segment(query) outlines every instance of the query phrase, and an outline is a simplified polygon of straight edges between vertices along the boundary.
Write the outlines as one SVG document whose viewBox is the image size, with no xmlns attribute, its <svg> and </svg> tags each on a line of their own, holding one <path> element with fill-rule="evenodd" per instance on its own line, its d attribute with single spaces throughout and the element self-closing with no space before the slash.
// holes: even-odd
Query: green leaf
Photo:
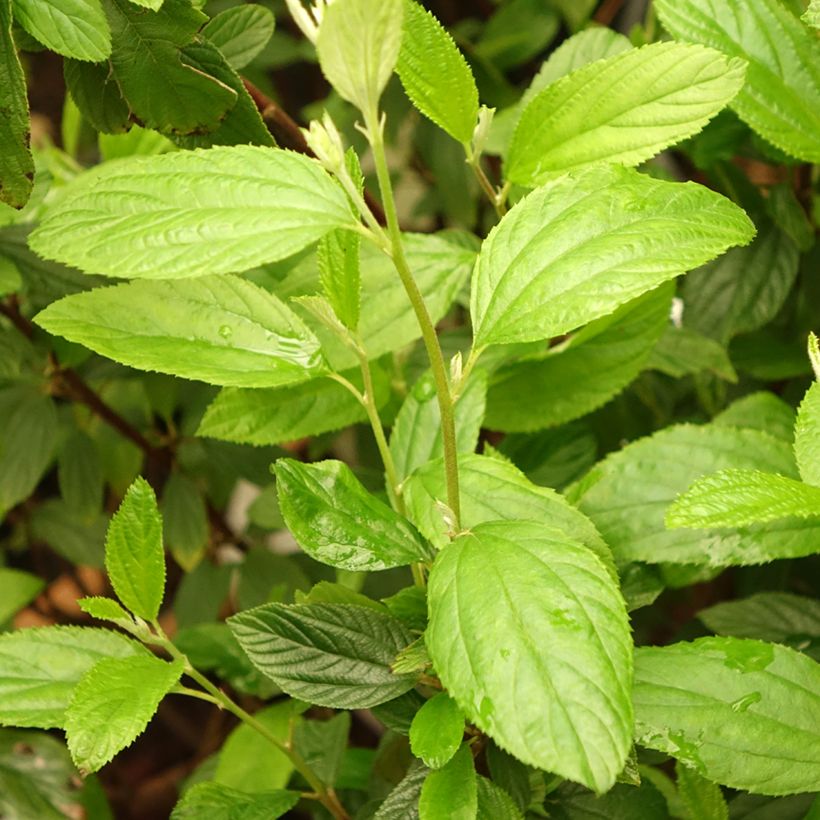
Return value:
<svg viewBox="0 0 820 820">
<path fill-rule="evenodd" d="M 335 314 L 345 327 L 355 332 L 359 325 L 361 290 L 360 254 L 360 236 L 352 231 L 337 229 L 327 234 L 320 240 L 317 252 L 317 260 L 321 275 L 321 281 L 325 295 L 332 307 Z"/>
<path fill-rule="evenodd" d="M 562 530 L 570 540 L 584 544 L 598 556 L 615 578 L 616 573 L 609 549 L 590 520 L 553 490 L 535 485 L 511 463 L 481 455 L 470 454 L 459 457 L 459 468 L 461 499 L 461 525 L 468 529 L 489 521 L 507 520 L 512 521 L 523 520 L 538 521 L 551 528 Z M 448 543 L 447 527 L 436 506 L 436 501 L 447 498 L 442 460 L 430 463 L 416 472 L 405 485 L 405 495 L 409 516 L 425 537 L 442 550 Z"/>
<path fill-rule="evenodd" d="M 57 626 L 8 632 L 0 635 L 0 724 L 48 729 L 63 727 L 65 712 L 71 699 L 74 688 L 87 671 L 103 658 L 125 658 L 144 655 L 146 651 L 140 644 L 120 634 L 104 629 L 94 629 L 71 626 Z"/>
<path fill-rule="evenodd" d="M 529 102 L 520 117 L 506 160 L 505 177 L 513 183 L 534 187 L 561 173 L 607 162 L 635 167 L 667 147 L 699 132 L 742 88 L 745 71 L 744 60 L 727 58 L 712 49 L 666 42 L 628 50 L 580 68 L 541 91 Z"/>
<path fill-rule="evenodd" d="M 104 597 L 87 597 L 76 600 L 80 609 L 93 617 L 98 619 L 107 620 L 117 623 L 124 623 L 130 626 L 134 624 L 132 616 L 116 601 L 112 599 Z"/>
<path fill-rule="evenodd" d="M 43 542 L 72 563 L 96 567 L 102 567 L 104 563 L 104 545 L 108 516 L 102 512 L 91 518 L 78 514 L 63 501 L 58 499 L 49 499 L 35 508 L 30 519 L 31 539 Z"/>
<path fill-rule="evenodd" d="M 34 38 L 51 50 L 67 57 L 93 62 L 100 62 L 108 58 L 111 53 L 111 36 L 108 23 L 98 0 L 12 0 L 15 21 Z"/>
<path fill-rule="evenodd" d="M 206 16 L 193 8 L 187 0 L 165 0 L 160 10 L 153 11 L 137 8 L 128 0 L 103 0 L 112 35 L 113 49 L 110 61 L 112 72 L 130 108 L 140 124 L 166 133 L 187 134 L 214 130 L 236 103 L 237 93 L 222 82 L 184 63 L 181 50 L 193 42 L 199 29 L 207 20 Z"/>
<path fill-rule="evenodd" d="M 780 643 L 795 643 L 807 639 L 820 639 L 820 602 L 811 598 L 780 592 L 762 592 L 744 599 L 720 603 L 699 612 L 697 616 L 710 630 L 720 635 L 742 638 L 753 638 Z"/>
<path fill-rule="evenodd" d="M 228 622 L 240 644 L 256 666 L 287 693 L 314 704 L 346 709 L 367 708 L 399 696 L 415 686 L 415 675 L 398 676 L 392 673 L 390 666 L 397 653 L 411 643 L 413 638 L 400 621 L 367 608 L 354 605 L 322 604 L 298 605 L 269 604 L 231 617 Z"/>
<path fill-rule="evenodd" d="M 447 31 L 432 14 L 413 0 L 404 2 L 404 27 L 397 67 L 397 73 L 408 96 L 417 109 L 459 142 L 470 143 L 478 116 L 478 93 L 470 67 Z"/>
<path fill-rule="evenodd" d="M 44 581 L 36 576 L 23 571 L 4 567 L 0 567 L 0 625 L 4 624 L 38 595 L 45 585 Z"/>
<path fill-rule="evenodd" d="M 524 521 L 494 521 L 473 527 L 440 552 L 430 576 L 428 591 L 430 619 L 426 640 L 434 665 L 445 688 L 464 711 L 470 721 L 523 762 L 579 782 L 601 793 L 609 789 L 622 769 L 631 745 L 632 712 L 629 697 L 632 673 L 632 646 L 624 603 L 612 577 L 597 557 L 585 546 L 540 523 Z"/>
<path fill-rule="evenodd" d="M 431 460 L 444 457 L 440 410 L 432 374 L 429 370 L 415 384 L 403 402 L 392 428 L 389 445 L 400 481 Z M 456 446 L 459 453 L 473 453 L 477 444 L 484 414 L 487 385 L 487 377 L 483 371 L 475 371 L 455 403 Z"/>
<path fill-rule="evenodd" d="M 402 41 L 403 0 L 338 0 L 325 9 L 316 44 L 321 69 L 331 84 L 341 97 L 357 106 L 365 114 L 375 111 L 380 97 L 396 65 Z"/>
<path fill-rule="evenodd" d="M 729 820 L 729 810 L 719 786 L 702 777 L 693 769 L 677 761 L 676 770 L 678 793 L 690 820 Z"/>
<path fill-rule="evenodd" d="M 21 384 L 0 391 L 0 505 L 0 520 L 4 517 L 7 510 L 29 497 L 52 461 L 57 440 L 57 416 L 53 400 L 34 385 Z"/>
<path fill-rule="evenodd" d="M 331 786 L 336 785 L 347 746 L 351 725 L 351 715 L 347 712 L 342 712 L 328 720 L 305 720 L 299 723 L 294 732 L 294 744 L 297 751 L 321 781 Z"/>
<path fill-rule="evenodd" d="M 83 116 L 95 129 L 103 134 L 122 134 L 128 129 L 130 122 L 130 111 L 118 82 L 107 63 L 94 64 L 67 59 L 63 62 L 65 82 L 71 97 L 81 111 Z"/>
<path fill-rule="evenodd" d="M 802 479 L 808 484 L 820 487 L 820 383 L 816 382 L 808 389 L 799 408 L 795 428 L 795 454 Z"/>
<path fill-rule="evenodd" d="M 162 536 L 162 521 L 153 491 L 148 483 L 140 477 L 131 485 L 118 510 L 111 520 L 106 539 L 106 569 L 115 592 L 127 609 L 147 621 L 156 621 L 164 595 L 165 579 L 165 561 Z"/>
<path fill-rule="evenodd" d="M 99 770 L 119 752 L 131 744 L 145 729 L 165 695 L 176 685 L 183 671 L 183 664 L 181 660 L 170 663 L 148 655 L 128 658 L 109 658 L 100 661 L 87 672 L 76 686 L 71 702 L 66 711 L 65 726 L 68 748 L 78 768 L 86 772 Z"/>
<path fill-rule="evenodd" d="M 104 484 L 101 462 L 96 444 L 90 436 L 79 430 L 75 430 L 63 443 L 58 456 L 58 480 L 61 495 L 67 505 L 81 515 L 91 517 L 99 513 L 102 507 Z"/>
<path fill-rule="evenodd" d="M 172 812 L 171 820 L 201 820 L 206 817 L 211 820 L 269 820 L 280 817 L 294 807 L 301 797 L 297 791 L 274 790 L 252 794 L 212 782 L 202 782 L 195 785 L 186 791 Z"/>
<path fill-rule="evenodd" d="M 374 820 L 415 820 L 418 816 L 418 806 L 422 788 L 429 771 L 425 766 L 419 764 L 411 767 L 405 777 L 397 784 L 384 801 L 374 816 Z"/>
<path fill-rule="evenodd" d="M 735 244 L 746 244 L 755 230 L 746 215 L 730 201 L 698 185 L 658 181 L 627 169 L 609 166 L 562 177 L 531 193 L 512 208 L 484 241 L 473 279 L 471 305 L 476 345 L 536 341 L 565 333 L 606 314 L 683 271 L 699 265 Z"/>
<path fill-rule="evenodd" d="M 210 533 L 205 500 L 196 483 L 186 476 L 175 471 L 166 482 L 162 498 L 162 516 L 165 528 L 165 540 L 175 560 L 188 572 L 196 566 L 204 555 Z"/>
<path fill-rule="evenodd" d="M 576 488 L 575 500 L 581 511 L 591 518 L 618 561 L 664 562 L 718 566 L 753 564 L 813 552 L 817 534 L 816 523 L 786 519 L 781 525 L 758 525 L 739 529 L 667 530 L 663 524 L 667 506 L 700 476 L 726 469 L 761 470 L 793 477 L 796 473 L 789 444 L 765 433 L 718 425 L 677 425 L 630 444 L 598 464 Z"/>
<path fill-rule="evenodd" d="M 0 122 L 0 202 L 21 209 L 28 200 L 33 187 L 34 163 L 29 147 L 30 133 L 30 124 L 25 75 L 18 57 L 12 33 L 12 13 L 11 0 L 1 0 L 0 5 L 0 109 L 4 112 Z"/>
<path fill-rule="evenodd" d="M 551 795 L 547 804 L 550 816 L 556 820 L 670 820 L 670 811 L 662 794 L 650 783 L 645 780 L 640 787 L 618 784 L 604 795 L 598 796 L 588 790 L 567 783 Z"/>
<path fill-rule="evenodd" d="M 239 71 L 249 64 L 266 46 L 273 34 L 275 26 L 275 17 L 270 10 L 260 5 L 244 5 L 227 9 L 214 16 L 204 27 L 201 32 L 211 43 L 217 47 L 233 69 Z"/>
<path fill-rule="evenodd" d="M 456 753 L 461 745 L 464 729 L 464 715 L 453 700 L 444 692 L 440 692 L 428 700 L 415 715 L 410 727 L 410 743 L 413 754 L 424 762 L 429 768 L 438 769 L 445 765 Z"/>
<path fill-rule="evenodd" d="M 687 327 L 677 327 L 668 324 L 657 343 L 650 353 L 646 368 L 656 370 L 675 378 L 707 371 L 733 383 L 737 382 L 737 376 L 727 351 L 721 344 Z"/>
<path fill-rule="evenodd" d="M 672 528 L 740 527 L 790 517 L 807 518 L 820 518 L 820 489 L 784 476 L 752 470 L 731 469 L 704 476 L 696 480 L 666 511 L 666 524 Z"/>
<path fill-rule="evenodd" d="M 208 407 L 196 435 L 255 445 L 272 445 L 333 431 L 366 420 L 366 412 L 359 401 L 341 384 L 328 378 L 318 378 L 303 384 L 270 389 L 223 389 Z M 389 398 L 390 386 L 388 376 L 382 367 L 372 367 L 376 405 L 380 408 Z M 347 374 L 357 388 L 361 389 L 361 374 Z"/>
<path fill-rule="evenodd" d="M 814 790 L 820 776 L 820 664 L 791 649 L 774 644 L 731 638 L 702 638 L 690 643 L 679 643 L 665 647 L 643 647 L 635 649 L 635 684 L 633 698 L 635 707 L 637 743 L 670 754 L 711 781 L 760 794 L 777 795 Z"/>
<path fill-rule="evenodd" d="M 476 818 L 478 803 L 476 775 L 469 745 L 464 745 L 446 765 L 428 775 L 422 786 L 418 806 L 419 820 L 472 820 Z"/>
<path fill-rule="evenodd" d="M 492 64 L 491 72 L 508 70 L 528 62 L 545 49 L 554 38 L 560 27 L 561 19 L 552 4 L 545 4 L 539 0 L 508 0 L 496 8 L 483 30 L 474 50 L 476 56 Z"/>
<path fill-rule="evenodd" d="M 792 407 L 775 395 L 765 390 L 749 394 L 734 402 L 713 419 L 713 425 L 751 429 L 767 433 L 780 439 L 791 445 L 793 440 L 793 431 L 795 423 L 795 413 Z"/>
<path fill-rule="evenodd" d="M 305 464 L 289 459 L 278 459 L 275 468 L 280 509 L 288 527 L 303 550 L 316 560 L 334 567 L 356 571 L 372 571 L 408 565 L 414 562 L 431 559 L 433 552 L 409 523 L 364 488 L 347 465 L 339 461 L 329 460 L 314 464 Z"/>
<path fill-rule="evenodd" d="M 137 281 L 69 296 L 54 303 L 35 317 L 36 323 L 54 335 L 61 336 L 129 366 L 223 385 L 245 387 L 272 387 L 308 380 L 325 372 L 318 341 L 297 316 L 274 295 L 239 277 L 223 275 L 184 281 Z"/>
<path fill-rule="evenodd" d="M 589 413 L 609 401 L 635 379 L 648 362 L 651 352 L 667 326 L 674 288 L 672 282 L 666 284 L 623 305 L 612 314 L 596 320 L 563 344 L 546 352 L 503 367 L 494 373 L 489 393 L 485 427 L 506 432 L 525 432 L 556 426 Z"/>
<path fill-rule="evenodd" d="M 478 803 L 476 820 L 522 820 L 523 816 L 510 795 L 502 788 L 489 779 L 479 776 L 477 780 L 478 792 Z"/>
<path fill-rule="evenodd" d="M 804 13 L 801 18 L 809 27 L 816 29 L 820 29 L 820 0 L 810 0 L 809 6 Z"/>
<path fill-rule="evenodd" d="M 684 280 L 682 292 L 684 303 L 684 322 L 688 327 L 724 343 L 736 335 L 756 330 L 771 321 L 783 305 L 797 277 L 799 256 L 796 246 L 786 234 L 771 226 L 763 224 L 757 237 L 748 247 L 732 249 L 724 256 L 687 275 Z"/>
<path fill-rule="evenodd" d="M 293 152 L 252 146 L 236 146 L 135 158 L 119 163 L 106 164 L 81 176 L 67 187 L 58 205 L 48 211 L 40 225 L 30 236 L 30 245 L 38 254 L 93 273 L 132 278 L 173 279 L 246 270 L 256 265 L 288 257 L 319 239 L 333 228 L 354 224 L 344 193 L 313 160 Z"/>
<path fill-rule="evenodd" d="M 657 10 L 664 27 L 678 39 L 705 44 L 734 57 L 741 57 L 749 62 L 745 85 L 731 106 L 743 120 L 772 144 L 792 155 L 811 162 L 820 161 L 820 44 L 778 0 L 659 0 Z"/>
</svg>

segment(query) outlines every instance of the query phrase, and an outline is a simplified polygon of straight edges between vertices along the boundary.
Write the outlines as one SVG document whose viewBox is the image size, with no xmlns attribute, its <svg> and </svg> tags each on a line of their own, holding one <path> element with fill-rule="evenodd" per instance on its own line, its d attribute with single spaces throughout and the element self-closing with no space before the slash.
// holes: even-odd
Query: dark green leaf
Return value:
<svg viewBox="0 0 820 820">
<path fill-rule="evenodd" d="M 347 746 L 351 723 L 350 713 L 344 711 L 327 721 L 313 720 L 302 720 L 294 731 L 294 740 L 295 748 L 322 782 L 332 786 L 336 784 L 345 751 Z"/>
</svg>

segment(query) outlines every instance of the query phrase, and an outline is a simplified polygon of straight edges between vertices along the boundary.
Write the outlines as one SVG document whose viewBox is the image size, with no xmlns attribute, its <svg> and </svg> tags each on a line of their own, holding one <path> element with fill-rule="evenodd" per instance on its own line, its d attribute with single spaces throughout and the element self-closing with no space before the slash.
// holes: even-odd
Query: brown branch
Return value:
<svg viewBox="0 0 820 820">
<path fill-rule="evenodd" d="M 5 302 L 0 302 L 0 313 L 7 317 L 19 332 L 27 338 L 31 339 L 33 335 L 33 325 L 20 313 L 18 300 L 15 295 L 11 295 Z"/>
<path fill-rule="evenodd" d="M 624 0 L 604 0 L 600 7 L 593 17 L 594 21 L 604 26 L 609 26 L 617 15 L 624 4 Z"/>
<path fill-rule="evenodd" d="M 286 147 L 309 156 L 315 156 L 308 145 L 300 127 L 296 121 L 273 100 L 249 81 L 243 77 L 243 83 L 272 135 Z M 368 206 L 377 220 L 382 225 L 386 224 L 385 216 L 382 206 L 370 192 L 365 189 L 364 196 Z"/>
</svg>

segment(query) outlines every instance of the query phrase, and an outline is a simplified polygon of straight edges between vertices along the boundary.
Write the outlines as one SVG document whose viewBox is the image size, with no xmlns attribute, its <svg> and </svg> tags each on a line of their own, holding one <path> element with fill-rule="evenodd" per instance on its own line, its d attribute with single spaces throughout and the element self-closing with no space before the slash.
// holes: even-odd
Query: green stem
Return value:
<svg viewBox="0 0 820 820">
<path fill-rule="evenodd" d="M 454 408 L 446 367 L 438 337 L 423 297 L 409 267 L 404 251 L 385 151 L 382 125 L 375 107 L 365 114 L 365 125 L 373 153 L 378 182 L 385 212 L 390 243 L 390 254 L 417 318 L 430 362 L 436 389 L 441 418 L 447 493 L 447 502 L 455 517 L 457 525 L 460 520 L 460 502 Z"/>
<path fill-rule="evenodd" d="M 503 217 L 507 210 L 505 205 L 506 191 L 502 197 L 502 193 L 494 188 L 481 165 L 480 156 L 473 156 L 468 150 L 468 156 L 467 163 L 471 167 L 480 186 L 493 206 L 499 218 Z"/>
</svg>

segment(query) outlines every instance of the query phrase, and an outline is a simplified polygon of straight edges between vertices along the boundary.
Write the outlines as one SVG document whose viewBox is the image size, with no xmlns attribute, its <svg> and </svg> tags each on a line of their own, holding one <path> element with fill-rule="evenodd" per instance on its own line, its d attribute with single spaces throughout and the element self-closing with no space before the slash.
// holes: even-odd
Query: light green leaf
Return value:
<svg viewBox="0 0 820 820">
<path fill-rule="evenodd" d="M 692 374 L 708 371 L 730 382 L 737 383 L 737 376 L 727 351 L 720 343 L 687 327 L 676 327 L 670 324 L 666 328 L 655 346 L 650 352 L 647 367 L 677 378 Z"/>
<path fill-rule="evenodd" d="M 692 183 L 673 183 L 655 180 L 631 170 L 615 167 L 603 167 L 562 177 L 532 192 L 509 211 L 484 242 L 474 275 L 471 303 L 476 345 L 536 341 L 565 333 L 605 314 L 684 271 L 699 265 L 733 245 L 747 243 L 755 232 L 750 220 L 737 206 L 715 193 Z"/>
<path fill-rule="evenodd" d="M 692 768 L 677 761 L 675 769 L 678 793 L 684 807 L 688 814 L 688 820 L 729 820 L 729 810 L 719 786 L 702 777 Z"/>
<path fill-rule="evenodd" d="M 419 467 L 434 459 L 442 458 L 444 454 L 440 411 L 432 373 L 428 371 L 417 381 L 408 394 L 397 415 L 390 436 L 390 449 L 400 481 L 407 477 Z M 455 404 L 456 444 L 458 453 L 473 453 L 477 444 L 484 413 L 487 385 L 487 377 L 483 371 L 475 371 Z"/>
<path fill-rule="evenodd" d="M 511 463 L 481 455 L 460 455 L 459 466 L 461 501 L 461 525 L 468 529 L 488 521 L 509 520 L 539 521 L 552 529 L 561 529 L 570 540 L 586 545 L 616 577 L 615 569 L 609 549 L 590 520 L 553 490 L 535 485 Z M 404 486 L 409 516 L 425 537 L 441 549 L 447 545 L 449 538 L 446 525 L 436 505 L 436 500 L 446 500 L 443 460 L 430 463 L 415 473 Z"/>
<path fill-rule="evenodd" d="M 780 643 L 789 643 L 811 639 L 820 639 L 820 601 L 807 597 L 780 592 L 766 592 L 753 595 L 745 599 L 720 603 L 699 612 L 697 616 L 710 630 L 720 635 L 742 638 L 753 638 Z"/>
<path fill-rule="evenodd" d="M 805 395 L 799 408 L 795 428 L 795 454 L 802 479 L 808 484 L 820 487 L 820 383 L 814 382 Z"/>
<path fill-rule="evenodd" d="M 272 387 L 308 380 L 325 372 L 318 341 L 297 316 L 274 295 L 239 277 L 222 275 L 187 281 L 136 281 L 65 297 L 38 314 L 34 321 L 49 332 L 81 344 L 119 362 L 144 370 L 152 370 L 215 384 L 242 387 Z"/>
<path fill-rule="evenodd" d="M 809 6 L 803 14 L 801 19 L 810 27 L 816 29 L 820 29 L 820 0 L 810 0 Z"/>
<path fill-rule="evenodd" d="M 194 481 L 179 472 L 174 472 L 169 478 L 164 489 L 162 499 L 162 516 L 165 528 L 165 541 L 175 559 L 186 572 L 191 571 L 203 557 L 210 533 L 206 505 L 202 494 Z"/>
<path fill-rule="evenodd" d="M 183 671 L 183 662 L 179 660 L 172 663 L 148 655 L 128 658 L 110 658 L 100 661 L 85 674 L 76 687 L 66 712 L 65 725 L 68 748 L 78 768 L 86 772 L 99 770 L 119 752 L 131 744 L 145 729 L 165 695 L 176 685 Z"/>
<path fill-rule="evenodd" d="M 678 39 L 705 44 L 734 57 L 741 57 L 749 62 L 745 86 L 731 105 L 739 116 L 767 140 L 784 151 L 807 161 L 820 161 L 820 43 L 779 0 L 658 0 L 657 10 L 664 27 Z"/>
<path fill-rule="evenodd" d="M 671 528 L 741 527 L 756 523 L 769 522 L 788 517 L 807 518 L 820 518 L 820 489 L 784 476 L 753 470 L 730 469 L 703 476 L 695 481 L 666 511 L 666 524 Z"/>
<path fill-rule="evenodd" d="M 687 275 L 684 280 L 682 292 L 684 303 L 684 322 L 688 327 L 724 343 L 736 335 L 756 330 L 769 322 L 781 308 L 792 288 L 798 273 L 799 254 L 792 240 L 784 233 L 772 226 L 764 224 L 755 240 L 746 247 L 732 249 L 724 256 Z"/>
<path fill-rule="evenodd" d="M 410 743 L 413 754 L 424 762 L 429 768 L 438 769 L 445 765 L 456 753 L 461 745 L 464 729 L 464 715 L 453 700 L 444 692 L 440 692 L 428 700 L 415 715 L 410 727 Z"/>
<path fill-rule="evenodd" d="M 489 393 L 485 427 L 506 432 L 527 432 L 559 425 L 589 413 L 607 402 L 634 380 L 648 362 L 651 352 L 667 325 L 675 285 L 668 283 L 623 305 L 612 314 L 594 321 L 567 342 L 542 354 L 510 364 L 494 373 Z"/>
<path fill-rule="evenodd" d="M 87 671 L 103 658 L 125 658 L 144 655 L 146 651 L 140 644 L 120 634 L 104 629 L 95 629 L 71 626 L 57 626 L 8 632 L 0 635 L 0 723 L 4 725 L 49 729 L 63 727 L 65 711 L 70 701 L 74 688 Z"/>
<path fill-rule="evenodd" d="M 40 226 L 31 234 L 30 245 L 38 254 L 93 273 L 132 278 L 171 279 L 247 270 L 256 265 L 288 257 L 312 243 L 334 228 L 353 224 L 353 217 L 343 192 L 313 160 L 293 152 L 252 146 L 233 146 L 137 158 L 105 165 L 82 175 L 67 187 L 58 205 L 48 211 Z"/>
<path fill-rule="evenodd" d="M 758 525 L 737 529 L 667 530 L 664 525 L 665 511 L 675 498 L 701 476 L 727 469 L 760 470 L 795 477 L 795 468 L 789 444 L 765 433 L 716 425 L 697 426 L 677 425 L 632 443 L 601 462 L 577 486 L 573 499 L 584 513 L 590 517 L 619 561 L 664 562 L 720 566 L 752 564 L 813 553 L 820 530 L 817 522 L 788 519 L 776 524 Z"/>
<path fill-rule="evenodd" d="M 440 552 L 429 578 L 428 597 L 431 620 L 425 638 L 435 667 L 444 686 L 474 724 L 521 761 L 604 792 L 611 787 L 623 767 L 631 744 L 632 714 L 630 700 L 632 646 L 625 606 L 611 574 L 587 547 L 542 523 L 523 521 L 495 521 L 473 527 Z"/>
<path fill-rule="evenodd" d="M 104 160 L 121 159 L 136 156 L 148 156 L 165 153 L 176 149 L 174 143 L 159 132 L 133 125 L 125 134 L 112 134 L 100 133 L 97 138 L 101 156 Z"/>
<path fill-rule="evenodd" d="M 232 631 L 252 662 L 287 693 L 314 704 L 345 709 L 367 708 L 392 699 L 413 688 L 416 675 L 394 675 L 389 667 L 397 653 L 410 644 L 413 638 L 399 620 L 371 609 L 354 605 L 315 604 L 301 605 L 268 604 L 229 618 Z"/>
<path fill-rule="evenodd" d="M 275 29 L 275 18 L 272 12 L 263 6 L 254 4 L 237 6 L 226 9 L 213 17 L 204 27 L 201 32 L 211 43 L 217 47 L 233 69 L 239 71 L 251 62 L 267 45 Z"/>
<path fill-rule="evenodd" d="M 327 378 L 318 378 L 303 384 L 270 389 L 246 389 L 224 388 L 208 407 L 196 434 L 228 441 L 259 445 L 272 445 L 333 431 L 366 420 L 366 412 L 359 401 L 342 384 Z M 379 408 L 388 400 L 390 389 L 388 376 L 384 368 L 371 366 L 376 403 Z M 359 372 L 346 374 L 359 390 L 362 386 Z"/>
<path fill-rule="evenodd" d="M 471 68 L 447 31 L 432 14 L 413 0 L 404 2 L 404 27 L 397 67 L 398 74 L 406 93 L 417 109 L 459 142 L 470 143 L 478 116 L 478 94 Z"/>
<path fill-rule="evenodd" d="M 464 745 L 447 764 L 427 776 L 422 786 L 418 806 L 418 815 L 421 820 L 475 820 L 477 812 L 477 779 L 469 745 Z"/>
<path fill-rule="evenodd" d="M 280 817 L 294 807 L 301 797 L 298 791 L 274 790 L 252 794 L 212 782 L 200 782 L 186 791 L 172 812 L 171 820 L 201 820 L 206 817 L 210 820 L 270 820 Z"/>
<path fill-rule="evenodd" d="M 103 620 L 108 620 L 117 623 L 124 623 L 130 626 L 134 624 L 133 617 L 126 612 L 118 602 L 113 599 L 104 597 L 87 597 L 78 599 L 77 603 L 81 610 L 95 618 Z"/>
<path fill-rule="evenodd" d="M 582 67 L 550 85 L 532 99 L 521 114 L 506 160 L 505 177 L 513 183 L 534 187 L 561 173 L 607 162 L 635 167 L 667 147 L 695 134 L 735 96 L 743 85 L 745 66 L 744 60 L 727 58 L 712 49 L 665 42 L 629 50 Z"/>
<path fill-rule="evenodd" d="M 418 816 L 418 805 L 423 784 L 429 773 L 428 769 L 421 764 L 411 766 L 407 774 L 395 787 L 383 802 L 374 816 L 374 820 L 416 820 Z"/>
<path fill-rule="evenodd" d="M 30 133 L 30 123 L 25 76 L 18 57 L 12 33 L 12 11 L 11 0 L 0 0 L 0 110 L 4 111 L 0 122 L 0 202 L 21 209 L 26 203 L 33 187 L 34 163 L 29 147 Z"/>
<path fill-rule="evenodd" d="M 314 464 L 306 464 L 290 459 L 278 459 L 275 468 L 280 509 L 286 524 L 303 550 L 316 560 L 334 567 L 355 571 L 375 571 L 431 559 L 433 552 L 410 524 L 367 490 L 343 462 L 330 460 Z"/>
<path fill-rule="evenodd" d="M 337 0 L 325 9 L 316 45 L 321 68 L 330 83 L 341 96 L 367 114 L 376 109 L 379 99 L 396 65 L 402 41 L 403 0 Z"/>
<path fill-rule="evenodd" d="M 182 49 L 193 43 L 198 31 L 207 20 L 206 16 L 193 8 L 188 0 L 166 0 L 158 11 L 137 8 L 128 0 L 102 0 L 111 29 L 113 48 L 110 61 L 111 70 L 132 112 L 142 125 L 170 134 L 189 134 L 216 129 L 237 101 L 237 92 L 217 79 L 186 64 L 182 58 Z"/>
<path fill-rule="evenodd" d="M 48 48 L 64 56 L 92 62 L 100 62 L 107 59 L 111 53 L 111 36 L 108 23 L 98 0 L 12 0 L 15 21 L 33 37 Z"/>
<path fill-rule="evenodd" d="M 106 539 L 106 569 L 115 592 L 127 609 L 149 622 L 157 618 L 164 594 L 165 580 L 165 562 L 162 535 L 162 521 L 153 491 L 148 483 L 140 477 L 131 485 L 118 510 L 111 520 Z"/>
<path fill-rule="evenodd" d="M 0 567 L 0 626 L 6 622 L 35 598 L 45 585 L 44 581 L 36 576 L 23 571 L 4 567 Z"/>
<path fill-rule="evenodd" d="M 777 795 L 814 790 L 820 779 L 820 664 L 791 649 L 774 644 L 731 638 L 702 638 L 690 643 L 679 643 L 664 647 L 642 647 L 635 649 L 635 683 L 633 696 L 636 721 L 636 739 L 640 745 L 666 752 L 714 782 L 759 794 Z"/>
<path fill-rule="evenodd" d="M 162 7 L 164 0 L 129 0 L 132 4 L 155 11 L 159 10 Z M 191 2 L 195 7 L 204 5 L 200 2 Z"/>
<path fill-rule="evenodd" d="M 352 231 L 338 229 L 329 233 L 322 238 L 317 249 L 317 260 L 321 274 L 321 280 L 324 292 L 336 315 L 345 327 L 355 332 L 359 325 L 361 290 L 360 254 L 360 236 Z"/>
</svg>

